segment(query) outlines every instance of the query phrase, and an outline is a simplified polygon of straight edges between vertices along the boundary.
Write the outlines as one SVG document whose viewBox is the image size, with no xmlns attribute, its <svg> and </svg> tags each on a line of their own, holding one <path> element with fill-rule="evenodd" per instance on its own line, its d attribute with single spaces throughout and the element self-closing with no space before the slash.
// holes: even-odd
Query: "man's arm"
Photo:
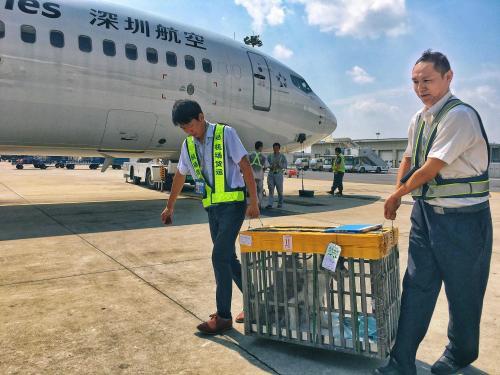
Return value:
<svg viewBox="0 0 500 375">
<path fill-rule="evenodd" d="M 285 155 L 281 154 L 281 166 L 279 166 L 283 169 L 286 169 L 288 165 L 287 159 L 286 159 Z"/>
<path fill-rule="evenodd" d="M 171 223 L 173 215 L 175 203 L 177 198 L 181 191 L 185 182 L 186 176 L 182 174 L 177 170 L 173 180 L 170 194 L 167 203 L 166 208 L 162 211 L 161 216 L 162 222 L 167 225 Z"/>
<path fill-rule="evenodd" d="M 399 182 L 400 178 L 404 175 L 403 171 L 406 170 L 406 173 L 409 169 L 409 162 L 410 158 L 405 158 L 398 172 L 398 185 L 397 189 L 386 201 L 384 207 L 384 215 L 386 219 L 394 220 L 396 217 L 396 212 L 399 207 L 401 201 L 401 197 L 409 193 L 413 190 L 423 185 L 433 179 L 446 164 L 444 161 L 436 158 L 428 158 L 422 167 L 421 167 L 404 183 Z"/>
<path fill-rule="evenodd" d="M 251 166 L 247 157 L 245 155 L 238 164 L 242 173 L 244 180 L 250 196 L 250 203 L 247 208 L 246 215 L 251 218 L 256 218 L 260 215 L 255 181 L 253 173 Z"/>
</svg>

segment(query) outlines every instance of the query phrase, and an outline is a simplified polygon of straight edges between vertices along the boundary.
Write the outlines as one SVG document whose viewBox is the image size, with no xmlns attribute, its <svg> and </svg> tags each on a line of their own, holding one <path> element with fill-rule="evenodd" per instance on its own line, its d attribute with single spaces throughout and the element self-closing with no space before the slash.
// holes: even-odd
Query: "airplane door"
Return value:
<svg viewBox="0 0 500 375">
<path fill-rule="evenodd" d="M 253 78 L 253 108 L 257 110 L 268 111 L 270 110 L 271 102 L 271 84 L 269 68 L 264 57 L 258 54 L 252 52 L 248 52 L 252 70 Z"/>
<path fill-rule="evenodd" d="M 100 151 L 113 150 L 145 151 L 151 142 L 155 129 L 157 121 L 157 116 L 153 113 L 125 110 L 110 110 L 108 113 L 105 131 L 100 146 Z"/>
</svg>

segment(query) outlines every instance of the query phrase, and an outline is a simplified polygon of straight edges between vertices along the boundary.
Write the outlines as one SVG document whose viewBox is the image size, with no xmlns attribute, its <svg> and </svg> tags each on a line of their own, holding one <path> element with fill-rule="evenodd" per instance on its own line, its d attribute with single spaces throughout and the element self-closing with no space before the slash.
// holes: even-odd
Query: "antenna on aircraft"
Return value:
<svg viewBox="0 0 500 375">
<path fill-rule="evenodd" d="M 253 47 L 257 46 L 260 47 L 263 45 L 262 41 L 260 40 L 260 36 L 258 35 L 250 35 L 252 36 L 247 36 L 244 38 L 244 42 L 246 45 L 250 45 Z"/>
</svg>

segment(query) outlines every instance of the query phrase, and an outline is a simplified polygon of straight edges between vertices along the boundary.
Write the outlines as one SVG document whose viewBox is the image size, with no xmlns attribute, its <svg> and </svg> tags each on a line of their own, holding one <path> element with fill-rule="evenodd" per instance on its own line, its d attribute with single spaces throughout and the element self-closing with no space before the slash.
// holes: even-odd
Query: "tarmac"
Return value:
<svg viewBox="0 0 500 375">
<path fill-rule="evenodd" d="M 211 244 L 206 214 L 198 200 L 188 193 L 177 201 L 173 226 L 165 227 L 159 219 L 168 194 L 124 182 L 123 171 L 113 170 L 103 173 L 86 169 L 66 170 L 51 168 L 42 171 L 31 167 L 20 170 L 3 161 L 0 170 L 0 374 L 364 374 L 369 374 L 384 361 L 245 336 L 242 323 L 222 336 L 205 337 L 197 333 L 196 326 L 215 311 L 215 286 L 211 262 Z M 326 194 L 330 181 L 305 180 L 305 188 L 315 190 L 315 198 L 299 198 L 300 180 L 295 178 L 285 179 L 285 203 L 283 209 L 264 210 L 262 218 L 263 225 L 313 225 L 330 226 L 349 223 L 391 223 L 383 220 L 383 200 L 393 190 L 392 186 L 350 182 L 345 175 L 345 197 L 339 198 Z M 500 342 L 500 234 L 495 231 L 489 283 L 484 302 L 479 359 L 461 373 L 466 374 L 500 374 L 500 366 L 496 357 Z M 447 342 L 446 332 L 448 320 L 447 303 L 442 289 L 429 330 L 418 352 L 418 374 L 430 374 L 430 367 L 441 354 Z M 394 224 L 401 231 L 399 237 L 401 280 L 406 267 L 412 198 L 406 196 Z M 495 230 L 500 222 L 500 193 L 493 192 L 490 199 Z M 242 294 L 234 287 L 232 315 L 242 310 Z M 252 220 L 250 226 L 261 226 L 259 220 Z"/>
</svg>

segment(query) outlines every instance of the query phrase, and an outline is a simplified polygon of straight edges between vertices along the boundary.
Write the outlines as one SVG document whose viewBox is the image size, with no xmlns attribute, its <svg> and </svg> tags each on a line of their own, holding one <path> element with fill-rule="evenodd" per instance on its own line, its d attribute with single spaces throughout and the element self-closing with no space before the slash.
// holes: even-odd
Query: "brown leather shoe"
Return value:
<svg viewBox="0 0 500 375">
<path fill-rule="evenodd" d="M 205 334 L 214 335 L 220 334 L 228 330 L 232 329 L 232 319 L 226 319 L 218 317 L 217 313 L 215 313 L 210 315 L 210 320 L 207 321 L 197 326 L 197 329 L 201 332 Z"/>
<path fill-rule="evenodd" d="M 244 323 L 244 311 L 241 312 L 236 316 L 235 321 L 237 323 Z"/>
</svg>

